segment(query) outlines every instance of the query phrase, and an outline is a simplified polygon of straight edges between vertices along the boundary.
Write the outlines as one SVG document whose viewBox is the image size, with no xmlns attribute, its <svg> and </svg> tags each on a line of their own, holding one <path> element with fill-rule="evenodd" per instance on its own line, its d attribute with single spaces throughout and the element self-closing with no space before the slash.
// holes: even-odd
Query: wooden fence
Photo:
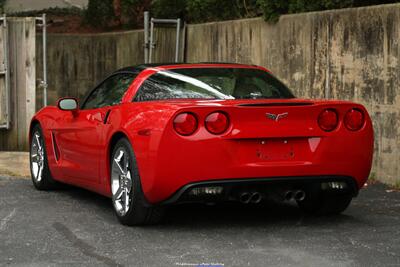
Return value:
<svg viewBox="0 0 400 267">
<path fill-rule="evenodd" d="M 143 30 L 98 34 L 82 34 L 78 36 L 74 34 L 54 34 L 48 35 L 47 49 L 49 86 L 48 89 L 48 104 L 55 104 L 59 97 L 70 96 L 81 98 L 98 83 L 112 72 L 123 67 L 144 64 L 144 37 Z M 156 45 L 153 56 L 154 62 L 173 62 L 175 54 L 175 30 L 171 28 L 157 28 L 155 32 L 154 38 Z M 41 36 L 37 35 L 37 58 L 42 58 L 42 47 Z M 42 107 L 42 100 L 43 94 L 42 90 L 38 90 L 37 95 L 37 109 Z M 42 69 L 42 61 L 38 59 L 37 66 L 38 71 Z M 42 79 L 42 71 L 37 72 L 38 79 Z"/>
<path fill-rule="evenodd" d="M 3 23 L 0 27 L 0 127 L 2 128 L 7 126 L 7 123 L 9 119 L 8 117 L 7 102 L 8 95 L 6 83 L 7 82 L 5 69 L 6 71 L 6 44 L 6 28 L 3 21 Z"/>
<path fill-rule="evenodd" d="M 30 120 L 35 113 L 36 89 L 36 63 L 35 54 L 36 22 L 34 18 L 10 18 L 8 21 L 9 43 L 10 77 L 10 92 L 11 122 L 10 129 L 0 129 L 0 150 L 28 150 L 28 133 Z M 4 107 L 4 87 L 1 87 L 0 97 L 2 97 L 2 102 L 1 106 Z"/>
</svg>

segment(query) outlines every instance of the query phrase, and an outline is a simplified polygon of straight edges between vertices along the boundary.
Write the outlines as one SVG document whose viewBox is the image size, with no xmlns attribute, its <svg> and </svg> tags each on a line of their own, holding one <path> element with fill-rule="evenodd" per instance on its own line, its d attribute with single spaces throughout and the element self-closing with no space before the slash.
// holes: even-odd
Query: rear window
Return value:
<svg viewBox="0 0 400 267">
<path fill-rule="evenodd" d="M 233 68 L 192 68 L 190 69 L 177 69 L 165 71 L 160 71 L 152 75 L 143 83 L 136 95 L 134 101 L 140 102 L 157 100 L 178 99 L 276 99 L 293 98 L 294 96 L 286 86 L 277 79 L 267 72 L 257 69 Z"/>
</svg>

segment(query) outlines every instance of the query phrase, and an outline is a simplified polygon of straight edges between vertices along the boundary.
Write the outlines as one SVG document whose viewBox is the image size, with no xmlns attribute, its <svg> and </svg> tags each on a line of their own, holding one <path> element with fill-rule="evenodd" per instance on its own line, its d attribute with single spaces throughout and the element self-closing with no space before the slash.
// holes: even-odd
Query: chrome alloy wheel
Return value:
<svg viewBox="0 0 400 267">
<path fill-rule="evenodd" d="M 121 147 L 114 154 L 112 163 L 111 176 L 111 182 L 112 198 L 114 206 L 119 215 L 123 216 L 129 211 L 131 204 L 131 192 L 133 192 L 132 184 L 133 186 L 130 168 L 130 161 L 128 153 L 125 148 Z"/>
<path fill-rule="evenodd" d="M 33 177 L 34 181 L 38 183 L 42 180 L 43 176 L 44 164 L 45 160 L 44 155 L 44 148 L 43 139 L 41 135 L 37 130 L 33 135 L 32 137 L 31 144 L 31 150 L 30 159 Z"/>
</svg>

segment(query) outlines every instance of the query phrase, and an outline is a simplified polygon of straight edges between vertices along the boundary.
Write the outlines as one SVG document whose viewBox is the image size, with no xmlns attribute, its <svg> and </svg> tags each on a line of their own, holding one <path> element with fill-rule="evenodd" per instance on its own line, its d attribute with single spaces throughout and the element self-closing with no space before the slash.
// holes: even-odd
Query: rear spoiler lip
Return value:
<svg viewBox="0 0 400 267">
<path fill-rule="evenodd" d="M 314 105 L 314 102 L 272 102 L 268 103 L 249 103 L 239 104 L 236 106 L 243 107 L 258 107 L 277 106 L 307 106 Z"/>
</svg>

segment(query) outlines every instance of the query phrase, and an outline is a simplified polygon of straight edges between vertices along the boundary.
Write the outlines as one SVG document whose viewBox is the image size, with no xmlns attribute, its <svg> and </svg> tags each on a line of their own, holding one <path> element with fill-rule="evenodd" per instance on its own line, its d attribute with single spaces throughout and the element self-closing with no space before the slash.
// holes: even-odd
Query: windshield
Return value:
<svg viewBox="0 0 400 267">
<path fill-rule="evenodd" d="M 266 71 L 257 69 L 235 68 L 190 68 L 188 69 L 177 69 L 165 71 L 160 71 L 154 74 L 143 83 L 135 97 L 135 101 L 145 101 L 174 99 L 275 99 L 292 98 L 294 97 L 288 88 Z"/>
</svg>

